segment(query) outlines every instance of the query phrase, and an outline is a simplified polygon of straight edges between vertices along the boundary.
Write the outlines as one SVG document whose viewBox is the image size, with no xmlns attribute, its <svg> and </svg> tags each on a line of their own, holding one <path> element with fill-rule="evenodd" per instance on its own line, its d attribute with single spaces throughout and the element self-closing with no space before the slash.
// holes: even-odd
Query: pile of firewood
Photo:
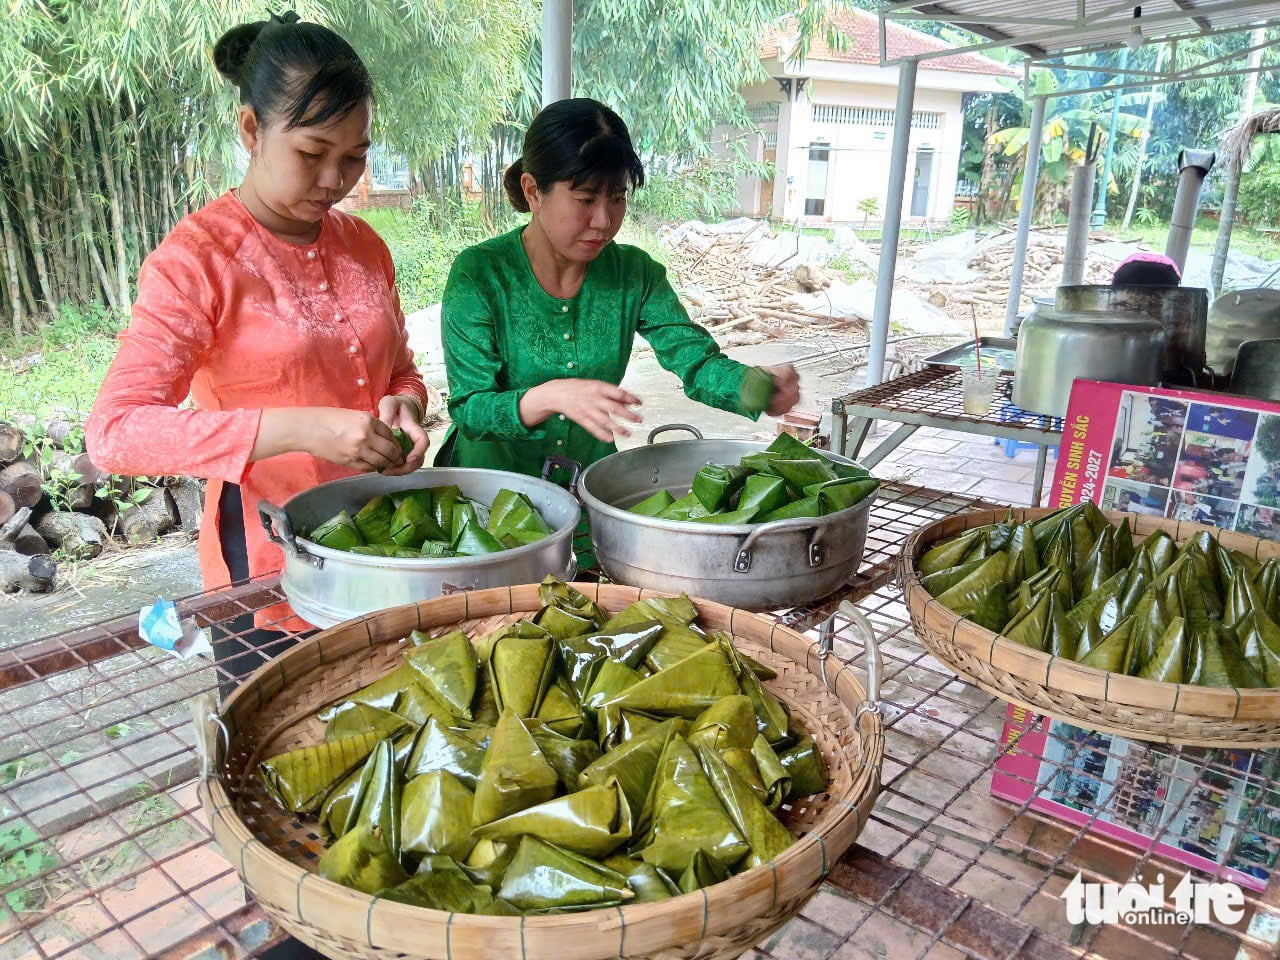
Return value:
<svg viewBox="0 0 1280 960">
<path fill-rule="evenodd" d="M 1062 236 L 1049 236 L 1033 232 L 1029 237 L 1023 280 L 1024 289 L 1053 288 L 1060 282 L 1065 250 Z M 985 280 L 999 283 L 1007 293 L 1011 277 L 1015 235 L 1005 234 L 983 244 L 970 262 L 970 267 L 985 274 Z M 1095 257 L 1087 261 L 1085 283 L 1109 283 L 1115 265 Z"/>
<path fill-rule="evenodd" d="M 722 234 L 689 232 L 669 248 L 668 258 L 672 282 L 690 315 L 723 344 L 733 346 L 786 336 L 787 328 L 838 327 L 863 326 L 862 320 L 852 317 L 835 317 L 797 309 L 787 302 L 796 294 L 817 292 L 831 285 L 831 276 L 823 268 L 808 264 L 781 263 L 772 267 L 759 266 L 748 258 L 754 234 Z"/>
<path fill-rule="evenodd" d="M 41 592 L 52 588 L 56 574 L 55 551 L 72 560 L 94 559 L 115 540 L 134 545 L 142 545 L 176 529 L 193 535 L 199 531 L 203 500 L 203 483 L 191 478 L 130 478 L 113 476 L 98 469 L 83 450 L 83 430 L 69 419 L 55 418 L 41 423 L 0 421 L 0 590 Z"/>
</svg>

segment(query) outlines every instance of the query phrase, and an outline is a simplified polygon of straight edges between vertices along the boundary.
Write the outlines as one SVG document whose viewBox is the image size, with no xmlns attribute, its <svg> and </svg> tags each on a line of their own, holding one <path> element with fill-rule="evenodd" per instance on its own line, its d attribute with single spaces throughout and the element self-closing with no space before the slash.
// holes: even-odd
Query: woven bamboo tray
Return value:
<svg viewBox="0 0 1280 960">
<path fill-rule="evenodd" d="M 228 701 L 221 714 L 226 736 L 213 738 L 211 727 L 197 725 L 210 755 L 199 791 L 217 843 L 266 912 L 292 935 L 330 957 L 502 960 L 544 958 L 586 960 L 625 957 L 718 959 L 736 957 L 774 932 L 798 912 L 864 827 L 879 790 L 884 741 L 882 720 L 851 668 L 825 669 L 830 689 L 817 676 L 826 666 L 818 643 L 759 616 L 707 601 L 694 600 L 704 626 L 729 632 L 739 648 L 779 674 L 766 684 L 814 736 L 832 777 L 828 792 L 799 800 L 779 814 L 799 840 L 773 861 L 706 889 L 657 903 L 550 916 L 509 918 L 447 913 L 377 899 L 314 875 L 324 845 L 313 823 L 280 811 L 263 790 L 255 769 L 262 757 L 322 741 L 323 728 L 314 713 L 391 671 L 398 663 L 408 632 L 417 629 L 438 635 L 461 628 L 474 637 L 539 609 L 536 585 L 463 593 L 379 612 L 319 633 L 258 670 Z M 611 613 L 655 592 L 620 586 L 574 584 Z"/>
<path fill-rule="evenodd" d="M 1153 681 L 1086 667 L 1018 644 L 957 615 L 931 597 L 921 585 L 914 561 L 932 545 L 970 529 L 1003 520 L 1007 510 L 962 513 L 918 529 L 907 541 L 898 560 L 898 572 L 915 632 L 932 654 L 963 677 L 997 697 L 1035 712 L 1091 729 L 1139 740 L 1202 746 L 1261 748 L 1280 745 L 1280 688 L 1249 689 L 1215 688 Z M 1110 512 L 1105 516 L 1117 526 L 1127 517 L 1133 526 L 1135 544 L 1161 529 L 1179 543 L 1208 530 L 1223 546 L 1263 561 L 1280 554 L 1280 543 L 1188 522 Z M 1018 520 L 1034 520 L 1053 512 L 1048 509 L 1013 509 Z"/>
</svg>

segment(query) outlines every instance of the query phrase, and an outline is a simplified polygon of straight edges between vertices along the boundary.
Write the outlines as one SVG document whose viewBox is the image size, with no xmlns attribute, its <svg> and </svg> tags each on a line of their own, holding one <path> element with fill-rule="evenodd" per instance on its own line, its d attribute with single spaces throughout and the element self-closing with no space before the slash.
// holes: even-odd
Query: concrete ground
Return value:
<svg viewBox="0 0 1280 960">
<path fill-rule="evenodd" d="M 964 433 L 922 427 L 876 466 L 874 473 L 883 479 L 907 481 L 940 490 L 962 492 L 991 501 L 1018 506 L 1031 506 L 1036 449 L 1017 449 L 1012 457 L 1006 453 L 1005 442 Z M 863 448 L 864 453 L 872 450 L 899 425 L 881 422 L 869 436 Z M 1042 503 L 1046 503 L 1057 461 L 1051 449 L 1046 463 Z"/>
</svg>

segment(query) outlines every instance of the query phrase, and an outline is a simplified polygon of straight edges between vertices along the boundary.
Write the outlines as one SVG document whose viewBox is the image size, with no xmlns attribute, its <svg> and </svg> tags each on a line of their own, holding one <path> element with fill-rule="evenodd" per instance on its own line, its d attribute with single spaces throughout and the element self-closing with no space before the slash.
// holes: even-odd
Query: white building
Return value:
<svg viewBox="0 0 1280 960">
<path fill-rule="evenodd" d="M 763 42 L 761 57 L 771 80 L 744 88 L 743 94 L 758 130 L 749 134 L 724 127 L 717 129 L 717 150 L 725 150 L 725 137 L 744 137 L 748 158 L 775 164 L 774 179 L 739 178 L 739 213 L 801 223 L 876 222 L 882 219 L 887 191 L 898 69 L 880 66 L 877 17 L 859 10 L 835 14 L 834 23 L 847 40 L 843 50 L 831 50 L 820 36 L 814 38 L 804 64 L 787 63 L 795 45 L 795 26 L 783 27 Z M 981 55 L 968 54 L 920 61 L 910 144 L 912 164 L 904 197 L 903 222 L 947 222 L 951 215 L 962 148 L 963 96 L 970 92 L 1008 92 L 1008 84 L 1000 78 L 1017 79 L 1017 72 Z M 886 34 L 889 58 L 949 48 L 944 41 L 889 21 Z"/>
</svg>

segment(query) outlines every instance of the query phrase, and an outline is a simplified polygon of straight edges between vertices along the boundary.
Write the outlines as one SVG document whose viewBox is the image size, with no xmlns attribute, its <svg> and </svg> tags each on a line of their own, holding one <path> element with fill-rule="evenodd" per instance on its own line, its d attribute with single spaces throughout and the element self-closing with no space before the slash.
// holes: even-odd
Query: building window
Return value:
<svg viewBox="0 0 1280 960">
<path fill-rule="evenodd" d="M 806 183 L 805 216 L 824 216 L 830 156 L 830 145 L 823 142 L 810 145 L 808 161 L 808 172 Z"/>
<path fill-rule="evenodd" d="M 777 122 L 780 114 L 780 104 L 776 102 L 766 102 L 748 106 L 748 115 L 752 121 L 758 125 L 764 123 Z"/>
<path fill-rule="evenodd" d="M 832 104 L 813 104 L 812 117 L 815 122 L 829 123 L 843 125 L 890 128 L 894 125 L 896 112 L 893 108 L 880 108 L 860 107 Z M 917 129 L 940 129 L 942 122 L 941 112 L 915 111 L 912 115 L 912 128 Z"/>
</svg>

